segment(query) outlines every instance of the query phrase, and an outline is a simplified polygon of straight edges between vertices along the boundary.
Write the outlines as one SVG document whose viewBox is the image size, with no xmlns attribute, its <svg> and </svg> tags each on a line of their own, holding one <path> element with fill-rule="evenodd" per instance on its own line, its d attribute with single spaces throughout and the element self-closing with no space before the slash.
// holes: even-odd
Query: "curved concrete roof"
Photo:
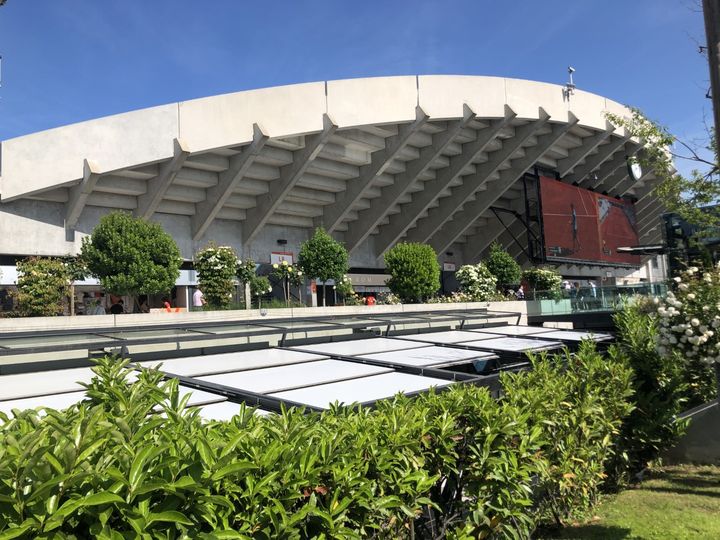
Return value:
<svg viewBox="0 0 720 540">
<path fill-rule="evenodd" d="M 606 121 L 605 112 L 628 116 L 630 111 L 616 102 L 579 90 L 567 98 L 561 86 L 524 80 L 469 76 L 409 76 L 317 82 L 227 94 L 145 109 L 57 128 L 2 142 L 1 202 L 31 198 L 65 203 L 66 227 L 73 228 L 86 206 L 127 209 L 148 218 L 157 212 L 190 216 L 192 238 L 200 241 L 215 218 L 241 222 L 243 244 L 251 243 L 266 224 L 311 228 L 317 224 L 341 235 L 351 251 L 373 233 L 378 256 L 400 238 L 431 243 L 439 252 L 483 229 L 477 252 L 490 235 L 506 234 L 489 213 L 491 205 L 512 208 L 520 196 L 518 179 L 534 165 L 558 172 L 562 179 L 616 195 L 633 195 L 655 212 L 655 204 L 649 196 L 653 178 L 647 174 L 638 184 L 629 181 L 625 157 L 638 151 L 641 146 Z"/>
</svg>

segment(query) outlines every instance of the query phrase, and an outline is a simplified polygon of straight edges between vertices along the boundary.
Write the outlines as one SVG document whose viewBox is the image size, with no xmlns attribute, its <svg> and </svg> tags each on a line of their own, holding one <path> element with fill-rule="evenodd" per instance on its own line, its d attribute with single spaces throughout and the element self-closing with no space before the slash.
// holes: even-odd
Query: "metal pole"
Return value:
<svg viewBox="0 0 720 540">
<path fill-rule="evenodd" d="M 720 157 L 720 0 L 703 0 L 703 8 L 707 41 L 707 51 L 710 76 L 712 100 L 714 113 L 715 133 L 715 142 L 717 154 Z"/>
</svg>

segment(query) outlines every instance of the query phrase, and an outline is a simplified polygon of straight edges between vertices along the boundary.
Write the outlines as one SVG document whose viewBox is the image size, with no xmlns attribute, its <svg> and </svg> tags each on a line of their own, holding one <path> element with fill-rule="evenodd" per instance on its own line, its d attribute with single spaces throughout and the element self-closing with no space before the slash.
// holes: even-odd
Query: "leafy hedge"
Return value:
<svg viewBox="0 0 720 540">
<path fill-rule="evenodd" d="M 231 422 L 204 422 L 179 396 L 176 381 L 162 382 L 158 372 L 144 370 L 136 381 L 128 385 L 125 363 L 103 359 L 95 369 L 97 376 L 88 386 L 89 399 L 62 412 L 48 410 L 45 416 L 28 410 L 9 420 L 0 413 L 0 538 L 96 537 L 101 538 L 407 538 L 527 538 L 548 507 L 561 518 L 589 502 L 602 480 L 602 463 L 612 452 L 612 437 L 628 408 L 629 372 L 619 363 L 609 363 L 587 345 L 573 358 L 536 357 L 533 371 L 502 377 L 506 396 L 496 401 L 485 388 L 465 385 L 411 399 L 401 396 L 379 403 L 375 409 L 336 408 L 319 415 L 293 410 L 263 418 L 244 406 Z"/>
</svg>

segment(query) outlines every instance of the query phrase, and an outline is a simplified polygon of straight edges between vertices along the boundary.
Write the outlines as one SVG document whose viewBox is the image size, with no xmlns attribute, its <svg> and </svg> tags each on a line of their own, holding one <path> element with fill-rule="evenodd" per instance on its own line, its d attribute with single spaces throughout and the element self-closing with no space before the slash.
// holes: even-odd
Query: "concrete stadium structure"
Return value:
<svg viewBox="0 0 720 540">
<path fill-rule="evenodd" d="M 75 124 L 3 141 L 1 149 L 0 200 L 0 253 L 7 268 L 10 257 L 30 255 L 64 255 L 78 253 L 82 236 L 90 233 L 102 215 L 119 208 L 158 222 L 174 236 L 186 260 L 211 240 L 234 247 L 241 256 L 268 263 L 273 251 L 298 252 L 299 246 L 319 224 L 345 243 L 351 254 L 351 268 L 363 269 L 383 268 L 382 254 L 399 241 L 427 242 L 435 248 L 442 262 L 459 264 L 476 262 L 496 238 L 524 263 L 528 260 L 511 237 L 523 232 L 522 220 L 514 215 L 507 231 L 490 208 L 524 212 L 522 175 L 539 168 L 556 174 L 562 181 L 635 200 L 641 244 L 660 241 L 659 215 L 662 209 L 651 193 L 656 180 L 650 172 L 637 181 L 628 175 L 627 157 L 642 150 L 640 143 L 606 121 L 606 112 L 629 116 L 630 110 L 606 98 L 578 90 L 568 95 L 563 86 L 515 79 L 469 76 L 405 76 L 320 82 L 240 92 L 165 105 Z M 571 272 L 589 276 L 604 275 L 607 269 L 576 266 Z M 619 276 L 633 269 L 614 269 Z"/>
</svg>

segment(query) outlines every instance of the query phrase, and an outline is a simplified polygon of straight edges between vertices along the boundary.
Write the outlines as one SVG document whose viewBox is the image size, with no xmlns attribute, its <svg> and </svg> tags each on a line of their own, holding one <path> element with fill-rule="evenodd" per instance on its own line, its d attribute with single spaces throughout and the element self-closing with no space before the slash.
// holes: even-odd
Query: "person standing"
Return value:
<svg viewBox="0 0 720 540">
<path fill-rule="evenodd" d="M 204 296 L 202 292 L 198 287 L 193 294 L 193 307 L 195 308 L 199 308 L 201 309 L 206 303 L 205 299 L 204 301 Z"/>
<path fill-rule="evenodd" d="M 113 304 L 112 305 L 110 309 L 110 313 L 114 315 L 123 314 L 124 312 L 124 303 L 122 299 L 119 299 L 118 301 Z"/>
</svg>

